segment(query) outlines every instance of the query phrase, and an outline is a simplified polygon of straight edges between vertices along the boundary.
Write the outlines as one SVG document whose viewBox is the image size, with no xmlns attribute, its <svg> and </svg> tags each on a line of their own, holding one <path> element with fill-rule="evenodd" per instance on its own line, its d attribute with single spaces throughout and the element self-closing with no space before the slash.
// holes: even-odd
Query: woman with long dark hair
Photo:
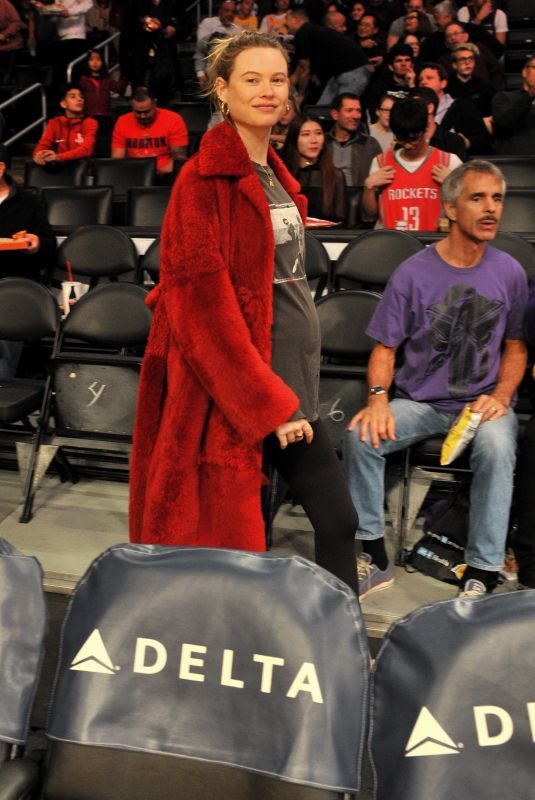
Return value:
<svg viewBox="0 0 535 800">
<path fill-rule="evenodd" d="M 303 192 L 309 201 L 308 210 L 310 216 L 335 221 L 343 221 L 346 214 L 346 195 L 344 178 L 342 172 L 334 166 L 331 156 L 326 146 L 325 137 L 320 121 L 314 116 L 298 114 L 290 125 L 284 146 L 281 152 L 281 157 L 292 175 L 299 181 Z"/>
</svg>

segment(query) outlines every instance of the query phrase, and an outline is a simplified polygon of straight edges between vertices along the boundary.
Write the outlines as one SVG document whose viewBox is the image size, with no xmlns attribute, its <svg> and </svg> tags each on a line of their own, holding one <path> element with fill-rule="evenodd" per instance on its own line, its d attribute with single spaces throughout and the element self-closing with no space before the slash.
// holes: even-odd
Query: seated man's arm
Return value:
<svg viewBox="0 0 535 800">
<path fill-rule="evenodd" d="M 392 182 L 395 172 L 394 168 L 389 166 L 379 167 L 376 157 L 374 158 L 371 165 L 369 174 L 364 182 L 362 200 L 362 206 L 367 218 L 372 221 L 376 220 L 378 216 L 378 193 L 380 189 Z"/>
<path fill-rule="evenodd" d="M 35 147 L 32 156 L 34 162 L 40 165 L 45 164 L 55 152 L 54 148 L 56 140 L 55 124 L 53 120 L 49 120 L 41 137 Z"/>
<path fill-rule="evenodd" d="M 471 411 L 483 414 L 481 422 L 498 419 L 508 413 L 510 403 L 524 375 L 527 365 L 527 348 L 524 340 L 505 340 L 499 370 L 497 383 L 490 395 L 480 395 L 475 402 L 471 403 Z"/>
<path fill-rule="evenodd" d="M 369 436 L 372 446 L 377 448 L 382 440 L 395 440 L 395 420 L 390 408 L 388 397 L 388 391 L 393 381 L 396 351 L 397 347 L 391 347 L 378 343 L 374 348 L 369 359 L 367 378 L 369 388 L 380 386 L 386 390 L 384 394 L 374 395 L 368 395 L 368 405 L 357 413 L 351 420 L 347 430 L 352 431 L 360 422 L 360 439 L 365 442 Z"/>
<path fill-rule="evenodd" d="M 123 158 L 127 157 L 127 148 L 126 137 L 122 129 L 121 119 L 119 119 L 116 123 L 112 132 L 111 151 L 111 158 Z"/>
</svg>

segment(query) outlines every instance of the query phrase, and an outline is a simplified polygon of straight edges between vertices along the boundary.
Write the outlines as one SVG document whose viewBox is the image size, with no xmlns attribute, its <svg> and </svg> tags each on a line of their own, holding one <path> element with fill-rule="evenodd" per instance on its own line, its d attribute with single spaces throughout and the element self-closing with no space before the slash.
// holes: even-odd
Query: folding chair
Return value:
<svg viewBox="0 0 535 800">
<path fill-rule="evenodd" d="M 115 224 L 125 224 L 128 189 L 135 187 L 143 187 L 155 185 L 156 180 L 156 158 L 151 158 L 94 158 L 92 164 L 92 169 L 95 186 L 112 186 L 114 191 L 113 204 L 113 215 Z"/>
<path fill-rule="evenodd" d="M 535 277 L 535 248 L 527 240 L 516 234 L 504 231 L 500 231 L 492 242 L 492 246 L 507 253 L 516 259 L 524 267 L 528 281 Z"/>
<path fill-rule="evenodd" d="M 431 797 L 461 800 L 502 800 L 507 797 L 523 800 L 533 797 L 533 692 L 532 667 L 533 629 L 535 622 L 535 590 L 484 597 L 448 600 L 420 608 L 393 624 L 387 634 L 376 660 L 373 688 L 370 749 L 376 782 L 376 800 L 427 800 Z"/>
<path fill-rule="evenodd" d="M 321 241 L 308 231 L 305 234 L 305 270 L 308 281 L 311 286 L 315 288 L 314 296 L 316 301 L 329 286 L 330 280 L 331 264 L 329 256 Z"/>
<path fill-rule="evenodd" d="M 29 418 L 36 413 L 41 417 L 50 387 L 50 375 L 44 379 L 34 379 L 17 377 L 0 379 L 0 439 L 16 446 L 24 497 L 28 497 L 36 469 L 35 454 L 41 432 L 39 426 Z M 17 342 L 22 341 L 34 345 L 46 339 L 53 355 L 57 346 L 60 326 L 60 312 L 56 301 L 47 289 L 31 280 L 20 278 L 5 278 L 0 281 L 0 339 Z M 24 510 L 20 521 L 28 521 Z"/>
<path fill-rule="evenodd" d="M 518 233 L 525 233 L 531 235 L 535 232 L 535 189 L 530 190 L 526 189 L 511 189 L 505 196 L 504 208 L 500 226 L 503 231 Z"/>
<path fill-rule="evenodd" d="M 82 297 L 71 310 L 62 327 L 59 342 L 50 363 L 51 384 L 42 413 L 42 433 L 37 444 L 35 457 L 41 477 L 59 451 L 64 459 L 69 464 L 65 449 L 80 448 L 118 454 L 126 459 L 130 450 L 142 353 L 149 333 L 152 316 L 145 303 L 146 291 L 139 286 L 119 283 L 110 283 L 96 288 Z M 33 481 L 26 499 L 25 512 L 30 517 L 38 481 Z"/>
<path fill-rule="evenodd" d="M 319 390 L 319 414 L 337 454 L 342 456 L 342 440 L 349 421 L 354 414 L 366 404 L 367 390 L 366 372 L 368 359 L 375 342 L 366 335 L 365 330 L 380 299 L 378 294 L 356 290 L 349 290 L 327 295 L 319 299 L 316 305 L 319 320 L 321 337 L 321 359 Z M 267 547 L 271 547 L 273 522 L 282 498 L 279 476 L 275 470 L 270 470 L 269 483 L 264 495 L 263 504 Z"/>
<path fill-rule="evenodd" d="M 416 237 L 409 233 L 393 230 L 372 230 L 362 234 L 350 243 L 342 252 L 335 264 L 333 280 L 335 291 L 344 288 L 361 288 L 382 291 L 394 271 L 401 262 L 422 250 L 424 246 Z"/>
<path fill-rule="evenodd" d="M 77 226 L 98 224 L 110 225 L 112 221 L 112 202 L 113 192 L 112 187 L 44 187 L 41 192 L 46 207 L 49 224 L 57 226 Z"/>
<path fill-rule="evenodd" d="M 39 165 L 32 161 L 26 161 L 24 169 L 24 186 L 38 188 L 60 186 L 64 187 L 69 186 L 84 186 L 87 172 L 87 159 L 80 159 L 64 162 L 44 167 Z"/>
<path fill-rule="evenodd" d="M 216 797 L 250 800 L 342 800 L 343 793 L 358 794 L 367 715 L 369 657 L 361 614 L 354 592 L 332 575 L 304 558 L 219 549 L 116 545 L 95 561 L 75 590 L 64 626 L 49 727 L 50 746 L 43 800 L 71 797 L 75 785 L 77 800 L 100 800 L 106 798 L 211 800 Z"/>
<path fill-rule="evenodd" d="M 39 781 L 39 770 L 36 762 L 24 756 L 24 748 L 28 735 L 30 714 L 40 673 L 47 622 L 47 613 L 42 584 L 42 571 L 36 559 L 22 554 L 4 539 L 0 539 L 0 785 L 0 800 L 26 800 L 33 796 Z"/>
<path fill-rule="evenodd" d="M 81 276 L 89 277 L 91 287 L 95 287 L 101 278 L 108 278 L 113 281 L 117 280 L 118 276 L 130 274 L 133 280 L 137 270 L 137 252 L 134 244 L 127 234 L 117 228 L 107 225 L 86 225 L 80 227 L 66 238 L 59 247 L 57 262 L 60 269 L 65 271 L 69 261 L 76 280 Z"/>
<path fill-rule="evenodd" d="M 535 189 L 535 157 L 519 156 L 484 156 L 498 167 L 504 174 L 507 184 L 507 189 Z"/>
<path fill-rule="evenodd" d="M 113 186 L 115 199 L 122 202 L 126 201 L 128 189 L 141 186 L 150 186 L 155 183 L 156 175 L 156 160 L 152 158 L 122 158 L 118 159 L 106 158 L 98 158 L 93 160 L 92 165 L 95 186 Z"/>
<path fill-rule="evenodd" d="M 132 188 L 128 190 L 128 194 L 126 220 L 126 225 L 136 227 L 161 227 L 170 197 L 171 191 L 171 187 L 162 187 L 142 187 Z"/>
<path fill-rule="evenodd" d="M 151 281 L 155 284 L 159 282 L 160 266 L 160 237 L 154 240 L 146 251 L 141 257 L 139 261 L 138 283 L 144 284 L 145 280 L 145 273 L 147 273 Z"/>
</svg>

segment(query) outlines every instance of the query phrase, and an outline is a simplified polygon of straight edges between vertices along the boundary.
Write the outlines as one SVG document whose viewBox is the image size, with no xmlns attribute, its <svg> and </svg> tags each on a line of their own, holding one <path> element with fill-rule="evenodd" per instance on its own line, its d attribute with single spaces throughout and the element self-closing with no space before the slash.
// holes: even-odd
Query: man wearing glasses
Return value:
<svg viewBox="0 0 535 800">
<path fill-rule="evenodd" d="M 478 109 L 484 121 L 492 115 L 492 100 L 496 92 L 493 86 L 475 75 L 476 59 L 480 49 L 472 43 L 468 43 L 455 48 L 451 55 L 451 65 L 453 72 L 449 79 L 446 92 L 456 99 L 460 98 L 471 101 Z"/>
<path fill-rule="evenodd" d="M 496 149 L 499 154 L 508 155 L 533 155 L 535 136 L 535 56 L 531 56 L 526 63 L 522 71 L 523 84 L 521 89 L 515 91 L 499 92 L 495 95 L 492 106 L 494 129 L 496 140 Z"/>
<path fill-rule="evenodd" d="M 425 101 L 410 99 L 396 102 L 391 112 L 390 125 L 399 148 L 380 155 L 373 160 L 368 178 L 364 181 L 363 206 L 366 215 L 372 220 L 377 220 L 377 227 L 410 231 L 437 230 L 441 213 L 440 186 L 451 170 L 460 165 L 462 161 L 455 155 L 430 147 L 426 134 L 428 123 L 428 110 Z"/>
</svg>

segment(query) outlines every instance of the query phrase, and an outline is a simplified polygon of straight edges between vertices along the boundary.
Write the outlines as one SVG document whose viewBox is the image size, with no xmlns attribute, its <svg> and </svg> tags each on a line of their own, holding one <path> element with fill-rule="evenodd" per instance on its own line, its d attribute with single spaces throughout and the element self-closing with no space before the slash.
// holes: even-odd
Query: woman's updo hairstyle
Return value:
<svg viewBox="0 0 535 800">
<path fill-rule="evenodd" d="M 207 84 L 202 94 L 209 97 L 217 105 L 216 81 L 219 77 L 227 82 L 233 70 L 236 58 L 241 52 L 253 48 L 273 48 L 278 50 L 288 64 L 288 54 L 279 40 L 271 35 L 263 34 L 256 31 L 244 31 L 233 36 L 219 39 L 215 39 L 207 58 Z"/>
</svg>

